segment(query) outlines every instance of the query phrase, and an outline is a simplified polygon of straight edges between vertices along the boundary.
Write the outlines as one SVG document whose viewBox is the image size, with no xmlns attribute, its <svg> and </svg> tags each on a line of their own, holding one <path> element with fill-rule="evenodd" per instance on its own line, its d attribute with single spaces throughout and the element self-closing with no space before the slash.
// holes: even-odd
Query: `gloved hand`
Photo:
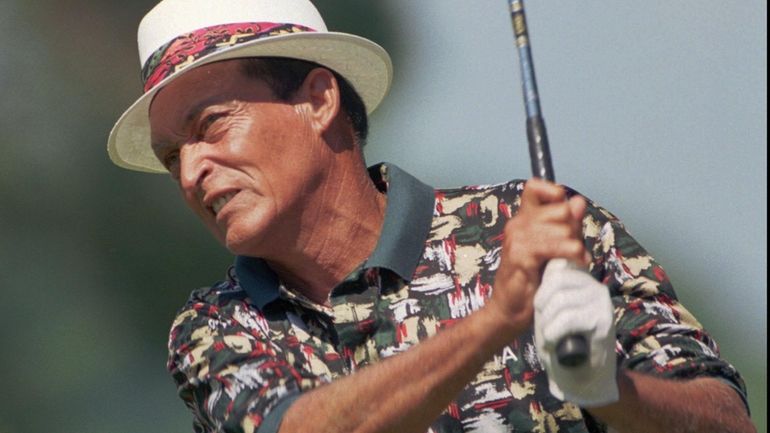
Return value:
<svg viewBox="0 0 770 433">
<path fill-rule="evenodd" d="M 598 407 L 617 401 L 619 397 L 616 379 L 616 366 L 614 312 L 608 289 L 585 271 L 574 266 L 563 258 L 549 261 L 544 272 L 541 284 L 534 298 L 534 315 L 535 341 L 539 357 L 548 374 L 550 392 L 559 399 L 572 402 L 582 407 Z M 590 349 L 589 361 L 577 367 L 566 367 L 559 364 L 556 354 L 556 347 L 564 336 L 581 333 L 587 339 Z"/>
</svg>

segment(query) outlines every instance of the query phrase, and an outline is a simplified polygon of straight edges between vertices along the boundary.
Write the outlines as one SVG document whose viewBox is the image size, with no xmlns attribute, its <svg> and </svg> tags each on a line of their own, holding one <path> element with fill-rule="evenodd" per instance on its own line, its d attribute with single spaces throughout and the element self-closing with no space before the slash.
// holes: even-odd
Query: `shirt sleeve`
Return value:
<svg viewBox="0 0 770 433">
<path fill-rule="evenodd" d="M 693 315 L 680 303 L 668 277 L 664 270 L 630 234 L 619 220 L 609 212 L 590 202 L 583 225 L 586 244 L 594 259 L 590 269 L 593 276 L 609 287 L 615 310 L 615 321 L 618 338 L 617 348 L 620 367 L 666 378 L 693 378 L 701 376 L 717 378 L 731 385 L 746 403 L 746 390 L 744 382 L 737 370 L 720 357 L 718 345 Z"/>
<path fill-rule="evenodd" d="M 193 426 L 196 433 L 209 432 L 265 433 L 277 431 L 284 413 L 302 392 L 319 386 L 323 380 L 297 368 L 290 362 L 291 356 L 269 340 L 257 322 L 264 319 L 245 308 L 236 310 L 247 316 L 240 321 L 234 317 L 231 304 L 219 305 L 207 297 L 194 296 L 178 314 L 170 330 L 168 368 L 178 388 L 178 393 L 194 416 Z"/>
</svg>

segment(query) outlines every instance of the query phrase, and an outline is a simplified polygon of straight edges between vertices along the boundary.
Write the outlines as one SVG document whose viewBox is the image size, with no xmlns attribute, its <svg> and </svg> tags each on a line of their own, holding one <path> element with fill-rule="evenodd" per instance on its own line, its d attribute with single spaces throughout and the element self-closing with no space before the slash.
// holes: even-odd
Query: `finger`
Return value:
<svg viewBox="0 0 770 433">
<path fill-rule="evenodd" d="M 581 240 L 573 239 L 563 239 L 547 242 L 544 246 L 544 250 L 541 257 L 544 261 L 555 259 L 565 259 L 571 262 L 573 262 L 580 267 L 588 265 L 585 263 L 586 253 L 585 247 Z"/>
<path fill-rule="evenodd" d="M 565 272 L 549 273 L 543 279 L 535 298 L 535 306 L 543 318 L 550 320 L 560 314 L 568 312 L 586 313 L 596 302 L 594 298 L 603 294 L 598 290 L 607 290 L 603 288 L 598 288 L 597 283 L 589 276 L 581 271 L 569 270 Z"/>
<path fill-rule="evenodd" d="M 538 270 L 543 262 L 555 258 L 561 257 L 569 259 L 578 258 L 582 263 L 584 250 L 583 240 L 576 237 L 573 228 L 569 224 L 561 223 L 540 223 L 527 226 L 525 230 L 516 231 L 512 230 L 507 233 L 507 242 L 503 248 L 510 251 L 507 256 L 514 262 L 519 262 L 528 257 L 535 258 Z"/>
<path fill-rule="evenodd" d="M 566 197 L 566 192 L 562 186 L 537 178 L 534 178 L 527 181 L 522 196 L 522 206 L 536 206 L 549 203 L 564 201 Z"/>
<path fill-rule="evenodd" d="M 575 264 L 579 267 L 585 267 L 584 260 L 585 249 L 580 241 L 572 240 L 561 240 L 559 241 L 545 241 L 533 251 L 533 262 L 539 266 L 535 270 L 539 275 L 548 262 L 555 259 L 564 259 Z"/>
<path fill-rule="evenodd" d="M 571 258 L 576 259 L 576 264 L 582 266 L 587 265 L 590 258 L 584 249 L 583 240 L 583 223 L 581 218 L 574 218 L 584 211 L 584 204 L 578 203 L 571 205 L 567 202 L 540 207 L 539 212 L 533 214 L 537 219 L 539 229 L 538 234 L 544 239 L 550 237 L 558 240 L 560 238 L 566 241 L 576 240 L 580 243 L 576 245 L 570 244 L 565 246 L 570 249 L 564 250 L 560 250 L 557 255 L 566 254 Z M 572 206 L 575 206 L 574 213 Z"/>
<path fill-rule="evenodd" d="M 574 213 L 572 207 L 569 202 L 565 201 L 542 205 L 538 208 L 536 213 L 532 213 L 539 221 L 553 223 L 563 223 L 568 225 L 573 228 L 582 225 L 582 220 L 574 218 Z"/>
<path fill-rule="evenodd" d="M 587 207 L 587 202 L 585 198 L 581 196 L 574 196 L 569 199 L 568 203 L 573 221 L 573 225 L 575 236 L 583 240 L 583 219 L 584 219 Z M 585 267 L 589 266 L 592 260 L 592 256 L 586 248 L 580 258 L 575 260 L 575 264 Z"/>
<path fill-rule="evenodd" d="M 575 234 L 576 228 L 569 224 L 563 223 L 542 223 L 527 225 L 525 230 L 511 230 L 506 232 L 506 243 L 504 247 L 508 252 L 507 256 L 515 262 L 523 263 L 524 259 L 529 257 L 535 260 L 528 265 L 535 265 L 538 270 L 546 261 L 556 258 L 564 258 L 574 262 L 578 265 L 582 266 L 586 265 L 586 250 L 582 239 Z"/>
<path fill-rule="evenodd" d="M 575 314 L 575 312 L 585 314 L 585 310 L 587 303 L 580 295 L 580 293 L 564 293 L 571 290 L 557 287 L 552 288 L 542 285 L 535 296 L 535 308 L 544 320 L 550 321 L 562 314 Z M 542 298 L 538 298 L 541 294 L 541 290 L 546 293 Z M 545 288 L 549 290 L 542 290 Z"/>
<path fill-rule="evenodd" d="M 584 197 L 580 196 L 574 196 L 569 199 L 568 204 L 573 219 L 581 222 L 584 217 L 587 206 L 587 203 Z"/>
<path fill-rule="evenodd" d="M 544 323 L 542 333 L 546 347 L 553 348 L 567 335 L 581 334 L 591 337 L 596 328 L 596 320 L 583 312 L 566 311 L 557 315 Z"/>
</svg>

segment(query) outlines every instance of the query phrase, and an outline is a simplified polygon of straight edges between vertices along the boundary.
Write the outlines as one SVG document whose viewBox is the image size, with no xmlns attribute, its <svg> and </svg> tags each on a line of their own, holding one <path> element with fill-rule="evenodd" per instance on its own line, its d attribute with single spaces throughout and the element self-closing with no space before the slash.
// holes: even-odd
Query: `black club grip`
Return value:
<svg viewBox="0 0 770 433">
<path fill-rule="evenodd" d="M 556 353 L 558 361 L 562 366 L 569 367 L 577 367 L 588 361 L 589 347 L 589 343 L 583 335 L 568 335 L 560 340 L 556 348 Z"/>
</svg>

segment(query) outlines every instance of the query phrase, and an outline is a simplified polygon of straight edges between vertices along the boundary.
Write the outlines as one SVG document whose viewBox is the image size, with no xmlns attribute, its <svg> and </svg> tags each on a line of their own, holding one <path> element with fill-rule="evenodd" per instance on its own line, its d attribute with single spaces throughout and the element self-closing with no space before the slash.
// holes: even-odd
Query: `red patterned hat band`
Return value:
<svg viewBox="0 0 770 433">
<path fill-rule="evenodd" d="M 191 32 L 178 37 L 156 50 L 147 60 L 142 70 L 142 80 L 145 92 L 150 90 L 163 80 L 172 74 L 184 68 L 203 56 L 258 39 L 292 33 L 315 32 L 315 30 L 299 25 L 275 23 L 237 23 L 208 27 Z"/>
</svg>

